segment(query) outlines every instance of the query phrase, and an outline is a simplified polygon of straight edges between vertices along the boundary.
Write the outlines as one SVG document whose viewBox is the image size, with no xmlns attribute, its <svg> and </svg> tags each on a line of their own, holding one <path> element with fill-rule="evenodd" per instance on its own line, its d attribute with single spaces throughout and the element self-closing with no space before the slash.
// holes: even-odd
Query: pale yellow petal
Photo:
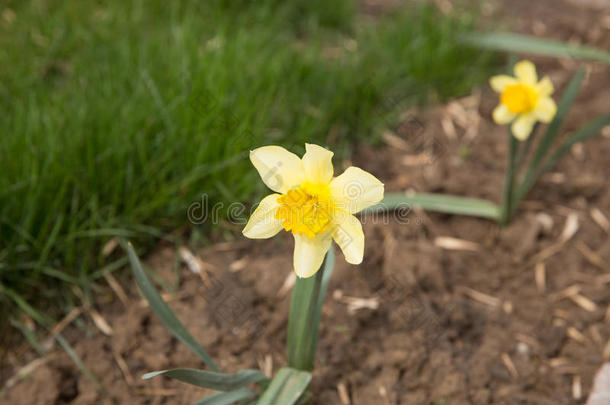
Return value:
<svg viewBox="0 0 610 405">
<path fill-rule="evenodd" d="M 517 79 L 525 84 L 530 85 L 536 85 L 537 81 L 537 75 L 535 65 L 531 62 L 527 60 L 524 60 L 517 63 L 514 68 L 514 72 Z"/>
<path fill-rule="evenodd" d="M 338 208 L 350 213 L 356 213 L 381 201 L 384 194 L 384 185 L 375 177 L 371 174 L 361 169 L 354 167 L 349 167 L 345 172 L 331 181 L 330 186 L 331 197 Z"/>
<path fill-rule="evenodd" d="M 359 264 L 362 262 L 364 253 L 364 235 L 360 221 L 354 216 L 344 212 L 342 213 L 338 213 L 333 219 L 332 237 L 341 249 L 347 262 L 353 264 Z"/>
<path fill-rule="evenodd" d="M 537 83 L 536 88 L 539 94 L 539 96 L 544 97 L 549 96 L 554 92 L 554 88 L 553 84 L 548 76 L 545 76 L 541 81 Z"/>
<path fill-rule="evenodd" d="M 549 123 L 554 117 L 557 111 L 557 107 L 554 100 L 549 97 L 544 97 L 539 100 L 535 109 L 534 112 L 535 115 L 538 120 L 545 123 Z"/>
<path fill-rule="evenodd" d="M 513 134 L 518 140 L 522 141 L 528 138 L 531 133 L 536 120 L 534 113 L 530 113 L 521 115 L 512 123 L 511 129 Z"/>
<path fill-rule="evenodd" d="M 302 159 L 305 172 L 305 180 L 312 183 L 326 183 L 330 182 L 333 176 L 333 171 L 332 158 L 334 154 L 326 148 L 313 144 L 306 144 L 306 152 Z"/>
<path fill-rule="evenodd" d="M 294 269 L 298 277 L 305 278 L 313 276 L 320 268 L 323 262 L 325 256 L 331 246 L 332 238 L 327 234 L 319 234 L 314 239 L 300 234 L 294 234 L 295 243 L 294 258 Z"/>
<path fill-rule="evenodd" d="M 517 115 L 513 113 L 503 104 L 499 104 L 494 110 L 492 115 L 494 122 L 501 125 L 506 124 L 514 120 Z"/>
<path fill-rule="evenodd" d="M 505 75 L 498 75 L 490 78 L 489 82 L 491 87 L 495 92 L 502 93 L 507 85 L 516 84 L 517 80 L 511 76 Z"/>
<path fill-rule="evenodd" d="M 257 170 L 263 181 L 271 190 L 278 192 L 283 193 L 301 184 L 303 180 L 303 166 L 300 158 L 296 155 L 279 146 L 264 146 L 256 149 L 250 152 L 250 159 Z"/>
<path fill-rule="evenodd" d="M 265 197 L 260 203 L 250 217 L 248 222 L 242 232 L 247 237 L 253 239 L 264 239 L 269 238 L 277 234 L 282 229 L 282 225 L 281 221 L 275 218 L 275 214 L 279 206 L 277 199 L 281 196 L 278 194 L 272 194 Z"/>
</svg>

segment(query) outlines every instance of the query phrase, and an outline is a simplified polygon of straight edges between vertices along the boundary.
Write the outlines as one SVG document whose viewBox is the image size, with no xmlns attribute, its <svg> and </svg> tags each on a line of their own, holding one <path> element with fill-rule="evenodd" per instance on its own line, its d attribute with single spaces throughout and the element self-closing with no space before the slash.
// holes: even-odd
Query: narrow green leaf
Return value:
<svg viewBox="0 0 610 405">
<path fill-rule="evenodd" d="M 585 73 L 585 69 L 581 68 L 575 74 L 568 85 L 560 102 L 555 116 L 548 127 L 535 150 L 534 155 L 522 182 L 518 188 L 513 206 L 513 211 L 515 210 L 518 203 L 529 191 L 533 186 L 539 176 L 539 166 L 548 152 L 557 136 L 565 118 L 568 114 L 571 107 L 576 97 Z"/>
<path fill-rule="evenodd" d="M 174 335 L 178 339 L 183 343 L 200 358 L 214 371 L 219 371 L 217 366 L 208 354 L 181 323 L 161 297 L 154 286 L 146 275 L 136 254 L 131 243 L 126 244 L 122 242 L 122 244 L 127 251 L 133 272 L 139 287 L 155 313 L 161 321 Z"/>
<path fill-rule="evenodd" d="M 610 115 L 605 115 L 594 120 L 578 131 L 570 136 L 548 159 L 540 170 L 539 176 L 545 173 L 554 167 L 561 157 L 566 154 L 575 143 L 583 142 L 599 133 L 605 126 L 610 125 Z"/>
<path fill-rule="evenodd" d="M 21 322 L 15 319 L 10 320 L 11 325 L 20 330 L 28 342 L 40 356 L 44 356 L 46 354 L 39 341 L 35 333 L 31 329 Z"/>
<path fill-rule="evenodd" d="M 196 402 L 192 405 L 229 405 L 239 401 L 252 398 L 256 396 L 256 392 L 246 388 L 240 388 L 240 389 L 232 391 L 213 394 Z"/>
<path fill-rule="evenodd" d="M 534 173 L 528 183 L 524 182 L 517 197 L 520 200 L 525 197 L 538 178 L 555 166 L 561 157 L 566 154 L 575 143 L 583 142 L 599 133 L 605 126 L 610 125 L 610 115 L 605 115 L 594 120 L 565 140 L 559 148 L 549 157 L 541 168 Z"/>
<path fill-rule="evenodd" d="M 51 250 L 54 245 L 63 224 L 63 220 L 64 216 L 61 214 L 59 214 L 51 231 L 48 236 L 38 261 L 40 268 L 47 262 L 47 259 Z"/>
<path fill-rule="evenodd" d="M 62 336 L 58 334 L 54 334 L 53 336 L 75 364 L 85 376 L 87 378 L 94 384 L 99 392 L 104 392 L 103 388 L 99 382 L 95 377 L 87 368 L 82 361 L 78 355 L 71 346 Z"/>
<path fill-rule="evenodd" d="M 268 381 L 268 378 L 261 372 L 257 370 L 241 370 L 232 374 L 222 373 L 203 370 L 183 368 L 165 370 L 147 373 L 142 376 L 142 379 L 149 379 L 161 375 L 171 378 L 176 379 L 189 384 L 220 391 L 232 391 L 243 387 L 249 384 L 264 381 Z"/>
<path fill-rule="evenodd" d="M 565 118 L 568 114 L 571 107 L 578 93 L 582 81 L 584 77 L 585 72 L 584 68 L 580 68 L 574 75 L 568 85 L 560 102 L 555 116 L 549 125 L 538 145 L 531 163 L 530 168 L 535 168 L 544 157 L 559 133 L 561 127 Z"/>
<path fill-rule="evenodd" d="M 610 53 L 595 48 L 569 44 L 559 41 L 512 33 L 477 33 L 468 35 L 462 37 L 465 43 L 482 48 L 510 52 L 533 54 L 563 58 L 570 58 L 599 61 L 610 64 Z"/>
<path fill-rule="evenodd" d="M 486 200 L 461 197 L 441 194 L 419 193 L 411 194 L 395 193 L 385 194 L 384 199 L 378 204 L 363 211 L 363 213 L 374 213 L 395 210 L 399 210 L 410 209 L 416 207 L 431 211 L 453 214 L 466 215 L 486 218 L 498 221 L 500 217 L 500 207 L 492 202 Z"/>
<path fill-rule="evenodd" d="M 334 247 L 331 246 L 320 269 L 313 277 L 305 278 L 297 278 L 292 291 L 287 336 L 287 350 L 288 364 L 292 367 L 302 370 L 313 370 L 318 337 L 321 312 L 327 287 L 334 268 Z"/>
<path fill-rule="evenodd" d="M 301 371 L 290 368 L 282 368 L 271 382 L 271 383 L 258 402 L 258 405 L 294 405 L 304 393 L 311 380 L 311 375 L 309 372 Z"/>
<path fill-rule="evenodd" d="M 0 285 L 0 291 L 10 298 L 26 313 L 39 324 L 46 327 L 50 325 L 50 319 L 35 309 L 22 298 L 21 296 L 11 289 L 7 287 Z"/>
</svg>

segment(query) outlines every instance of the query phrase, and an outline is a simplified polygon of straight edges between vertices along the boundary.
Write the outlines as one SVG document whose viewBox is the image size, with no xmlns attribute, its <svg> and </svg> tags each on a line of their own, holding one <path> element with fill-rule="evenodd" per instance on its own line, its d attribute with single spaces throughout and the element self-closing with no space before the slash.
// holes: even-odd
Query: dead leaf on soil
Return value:
<svg viewBox="0 0 610 405">
<path fill-rule="evenodd" d="M 210 270 L 210 271 L 215 270 L 215 266 L 211 264 L 205 262 L 187 248 L 183 246 L 179 248 L 179 254 L 182 261 L 186 264 L 188 269 L 192 272 L 196 274 L 201 274 L 203 271 Z"/>
<path fill-rule="evenodd" d="M 519 374 L 512 360 L 508 354 L 506 353 L 502 353 L 501 357 L 504 364 L 513 378 L 513 379 L 517 379 L 519 376 Z"/>
<path fill-rule="evenodd" d="M 573 327 L 568 327 L 567 330 L 567 335 L 572 339 L 578 342 L 583 344 L 587 342 L 587 339 L 584 334 L 577 329 Z"/>
<path fill-rule="evenodd" d="M 6 383 L 2 389 L 4 391 L 14 386 L 18 382 L 22 379 L 27 377 L 29 375 L 40 366 L 44 364 L 48 361 L 49 357 L 45 357 L 41 358 L 37 358 L 19 369 Z"/>
<path fill-rule="evenodd" d="M 591 312 L 595 312 L 597 310 L 597 306 L 594 302 L 587 298 L 581 295 L 577 294 L 573 295 L 571 295 L 567 298 L 569 298 L 573 301 L 579 306 L 587 311 Z"/>
<path fill-rule="evenodd" d="M 128 306 L 128 297 L 125 291 L 120 284 L 112 274 L 108 270 L 102 274 L 106 280 L 108 284 L 117 296 L 123 305 L 126 307 Z"/>
<path fill-rule="evenodd" d="M 576 247 L 579 251 L 585 258 L 588 262 L 604 271 L 606 271 L 608 268 L 603 259 L 598 255 L 582 241 L 578 241 L 576 244 Z"/>
<path fill-rule="evenodd" d="M 333 298 L 338 301 L 347 304 L 348 313 L 352 314 L 361 309 L 377 310 L 379 306 L 379 298 L 375 297 L 371 298 L 364 298 L 344 296 L 340 290 L 335 290 L 333 293 Z"/>
<path fill-rule="evenodd" d="M 285 280 L 282 286 L 278 292 L 277 295 L 279 297 L 283 297 L 291 290 L 294 285 L 296 281 L 296 273 L 292 271 L 291 271 Z"/>
<path fill-rule="evenodd" d="M 117 238 L 113 237 L 103 246 L 102 251 L 102 255 L 105 257 L 109 256 L 115 249 L 119 244 L 119 242 Z"/>
<path fill-rule="evenodd" d="M 572 390 L 572 394 L 573 398 L 577 400 L 581 399 L 582 395 L 582 388 L 581 377 L 578 375 L 574 375 L 573 377 Z"/>
<path fill-rule="evenodd" d="M 602 212 L 602 211 L 597 208 L 592 208 L 590 212 L 590 215 L 594 221 L 595 222 L 605 231 L 610 234 L 610 222 L 607 218 Z"/>
<path fill-rule="evenodd" d="M 536 264 L 535 271 L 535 279 L 538 291 L 541 293 L 545 293 L 546 291 L 546 272 L 544 263 L 541 262 Z"/>
<path fill-rule="evenodd" d="M 574 212 L 571 212 L 566 219 L 565 225 L 559 240 L 559 244 L 563 244 L 572 238 L 578 230 L 579 228 L 578 214 Z"/>
<path fill-rule="evenodd" d="M 454 250 L 473 251 L 477 252 L 481 249 L 480 245 L 474 242 L 469 241 L 450 237 L 435 237 L 434 244 L 438 247 L 449 250 Z"/>
<path fill-rule="evenodd" d="M 384 131 L 382 134 L 382 138 L 385 143 L 389 146 L 396 149 L 407 152 L 411 150 L 409 144 L 403 139 L 398 136 L 392 132 L 388 131 Z"/>
<path fill-rule="evenodd" d="M 460 287 L 463 293 L 474 300 L 487 305 L 494 307 L 499 307 L 502 303 L 500 299 L 492 296 L 472 289 L 467 287 Z"/>
<path fill-rule="evenodd" d="M 342 382 L 337 385 L 338 396 L 339 395 L 342 404 L 345 405 L 351 405 L 351 403 L 345 383 Z"/>
<path fill-rule="evenodd" d="M 99 330 L 104 334 L 108 336 L 112 336 L 113 332 L 113 330 L 106 320 L 104 319 L 98 311 L 92 308 L 89 310 L 89 314 L 93 320 L 94 323 Z"/>
<path fill-rule="evenodd" d="M 555 301 L 568 297 L 578 294 L 581 290 L 581 286 L 577 284 L 574 284 L 558 292 L 551 295 L 551 300 Z"/>
</svg>

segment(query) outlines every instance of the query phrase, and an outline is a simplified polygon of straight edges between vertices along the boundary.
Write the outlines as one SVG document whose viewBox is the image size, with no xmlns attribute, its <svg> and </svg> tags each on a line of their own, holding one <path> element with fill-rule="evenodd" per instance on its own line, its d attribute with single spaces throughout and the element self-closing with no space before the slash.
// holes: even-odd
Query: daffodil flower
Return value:
<svg viewBox="0 0 610 405">
<path fill-rule="evenodd" d="M 500 94 L 500 104 L 493 110 L 493 120 L 499 124 L 507 124 L 512 122 L 511 129 L 514 136 L 521 141 L 528 138 L 537 120 L 548 124 L 555 116 L 557 108 L 554 100 L 550 97 L 554 90 L 552 82 L 546 77 L 539 81 L 534 64 L 525 60 L 517 63 L 514 68 L 515 77 L 504 75 L 493 76 L 490 80 L 490 84 L 494 91 Z"/>
<path fill-rule="evenodd" d="M 283 229 L 292 233 L 295 239 L 294 262 L 294 269 L 297 275 L 304 278 L 312 276 L 318 271 L 333 240 L 339 245 L 348 263 L 359 264 L 363 261 L 364 245 L 364 235 L 361 223 L 353 214 L 377 203 L 383 198 L 384 186 L 379 180 L 369 173 L 355 167 L 349 167 L 341 176 L 333 177 L 332 152 L 318 145 L 306 144 L 306 152 L 302 159 L 296 155 L 279 146 L 265 146 L 250 152 L 250 159 L 266 185 L 275 192 L 262 199 L 243 230 L 245 237 L 256 239 L 270 238 Z"/>
</svg>

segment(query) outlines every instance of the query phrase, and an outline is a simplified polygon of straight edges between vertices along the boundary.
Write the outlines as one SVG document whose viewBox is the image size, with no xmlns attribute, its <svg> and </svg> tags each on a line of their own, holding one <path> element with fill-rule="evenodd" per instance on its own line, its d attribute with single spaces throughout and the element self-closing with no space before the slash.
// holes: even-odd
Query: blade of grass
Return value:
<svg viewBox="0 0 610 405">
<path fill-rule="evenodd" d="M 0 285 L 0 292 L 4 294 L 13 300 L 17 306 L 27 314 L 34 320 L 41 325 L 47 327 L 51 324 L 50 319 L 35 309 L 29 304 L 19 295 L 15 292 L 7 287 Z"/>
<path fill-rule="evenodd" d="M 237 390 L 232 391 L 213 394 L 197 402 L 193 403 L 193 405 L 229 405 L 239 401 L 252 398 L 256 396 L 256 392 L 246 388 L 242 388 Z"/>
<path fill-rule="evenodd" d="M 220 391 L 230 391 L 238 389 L 252 383 L 261 382 L 266 382 L 269 380 L 267 376 L 258 370 L 241 370 L 232 374 L 213 372 L 205 370 L 182 368 L 165 370 L 147 373 L 142 376 L 142 379 L 150 379 L 162 375 L 171 378 L 193 385 Z"/>
<path fill-rule="evenodd" d="M 258 405 L 291 405 L 296 404 L 305 391 L 311 380 L 311 375 L 309 372 L 301 371 L 290 368 L 282 368 L 271 382 L 271 383 L 259 400 Z"/>
<path fill-rule="evenodd" d="M 3 265 L 12 271 L 2 273 L 2 284 L 28 299 L 34 307 L 70 300 L 70 286 L 47 277 L 42 271 L 14 272 L 13 266 L 46 258 L 45 264 L 78 279 L 85 294 L 90 280 L 103 274 L 95 271 L 109 260 L 98 253 L 110 235 L 122 235 L 152 249 L 156 239 L 184 226 L 185 209 L 207 190 L 210 206 L 250 200 L 263 189 L 241 153 L 263 143 L 324 143 L 329 132 L 340 134 L 335 156 L 354 139 L 364 138 L 390 124 L 401 108 L 423 102 L 430 93 L 445 100 L 464 93 L 487 77 L 496 60 L 491 53 L 461 46 L 458 33 L 470 32 L 474 24 L 461 14 L 442 14 L 432 5 L 407 7 L 363 30 L 336 31 L 317 20 L 319 16 L 342 9 L 317 1 L 278 2 L 274 0 L 227 6 L 227 1 L 184 0 L 168 24 L 165 1 L 151 0 L 150 7 L 142 8 L 130 2 L 112 1 L 104 5 L 105 20 L 99 22 L 84 3 L 39 9 L 33 2 L 16 2 L 13 9 L 23 24 L 12 24 L 14 41 L 2 36 L 0 61 L 12 69 L 0 69 L 1 91 L 13 97 L 0 97 L 0 120 L 8 135 L 0 138 L 0 153 L 5 176 L 0 176 L 0 247 Z M 55 33 L 57 22 L 67 18 L 73 23 L 75 36 L 50 38 L 54 55 L 71 54 L 70 62 L 46 61 L 45 47 L 19 45 L 32 42 L 29 27 L 38 22 L 41 33 Z M 347 35 L 354 36 L 358 49 L 337 52 L 338 59 L 330 62 L 320 44 L 333 43 Z M 53 244 L 49 234 L 59 214 L 65 215 Z M 212 102 L 193 104 L 193 96 L 208 94 Z M 303 50 L 288 46 L 303 37 L 309 38 Z M 40 285 L 50 285 L 41 300 L 33 301 Z M 178 41 L 180 46 L 172 47 L 170 57 L 161 45 Z M 66 80 L 72 71 L 83 73 L 82 80 Z M 222 193 L 215 184 L 231 184 L 230 193 Z M 213 38 L 203 50 L 197 38 Z M 205 70 L 201 68 L 201 52 L 206 54 Z M 354 22 L 353 15 L 344 17 L 348 27 Z M 230 210 L 222 210 L 218 218 L 227 218 Z M 309 109 L 313 98 L 323 103 Z M 144 33 L 137 22 L 151 28 Z M 343 4 L 355 4 L 350 0 L 339 0 Z M 87 97 L 88 90 L 99 97 Z M 129 50 L 142 49 L 137 55 Z"/>
<path fill-rule="evenodd" d="M 60 230 L 63 224 L 63 220 L 64 218 L 63 214 L 59 214 L 57 218 L 53 227 L 42 250 L 42 252 L 39 258 L 39 266 L 42 267 L 46 262 L 50 252 L 54 245 L 57 239 Z"/>
<path fill-rule="evenodd" d="M 207 365 L 214 371 L 219 371 L 217 366 L 208 354 L 181 323 L 161 297 L 154 286 L 146 275 L 132 245 L 121 240 L 123 247 L 127 250 L 132 269 L 138 285 L 140 289 L 155 313 L 161 321 L 174 335 L 178 339 L 183 343 Z"/>
<path fill-rule="evenodd" d="M 578 45 L 569 44 L 559 41 L 548 39 L 543 39 L 521 34 L 509 33 L 477 33 L 462 36 L 464 43 L 482 48 L 508 52 L 513 52 L 533 54 L 563 58 L 570 58 L 599 61 L 610 64 L 610 53 L 595 48 Z"/>
<path fill-rule="evenodd" d="M 24 336 L 27 341 L 34 349 L 40 356 L 44 356 L 45 352 L 42 347 L 38 340 L 35 333 L 29 328 L 24 324 L 15 319 L 10 320 L 11 325 L 19 330 Z"/>
<path fill-rule="evenodd" d="M 59 334 L 53 334 L 54 337 L 63 349 L 64 349 L 71 359 L 77 366 L 80 370 L 96 387 L 99 392 L 104 392 L 103 388 L 99 382 L 95 377 L 87 368 L 78 355 L 73 349 L 69 343 Z"/>
<path fill-rule="evenodd" d="M 383 212 L 387 211 L 418 207 L 427 210 L 449 214 L 453 214 L 473 216 L 491 219 L 497 221 L 500 219 L 500 207 L 492 202 L 485 200 L 440 194 L 424 193 L 407 194 L 399 193 L 390 193 L 385 195 L 384 199 L 376 205 L 362 211 L 362 214 Z"/>
</svg>

